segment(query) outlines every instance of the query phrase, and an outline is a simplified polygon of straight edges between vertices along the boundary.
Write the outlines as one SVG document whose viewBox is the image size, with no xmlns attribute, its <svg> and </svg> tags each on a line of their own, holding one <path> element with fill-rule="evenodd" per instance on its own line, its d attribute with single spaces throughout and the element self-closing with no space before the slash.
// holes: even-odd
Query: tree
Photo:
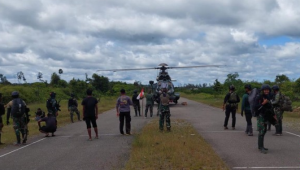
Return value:
<svg viewBox="0 0 300 170">
<path fill-rule="evenodd" d="M 5 76 L 2 74 L 0 74 L 0 83 L 3 84 L 12 84 L 7 80 L 6 76 Z"/>
<path fill-rule="evenodd" d="M 93 74 L 92 77 L 92 81 L 91 83 L 92 85 L 95 89 L 105 93 L 106 92 L 109 90 L 109 79 L 107 77 L 96 75 L 98 74 Z"/>
<path fill-rule="evenodd" d="M 50 85 L 54 85 L 54 86 L 59 84 L 60 79 L 61 80 L 59 75 L 58 74 L 54 72 L 51 77 Z"/>
<path fill-rule="evenodd" d="M 217 80 L 219 79 L 216 79 L 213 85 L 213 88 L 216 93 L 219 93 L 222 89 L 221 83 Z"/>
<path fill-rule="evenodd" d="M 282 74 L 283 75 L 277 75 L 275 79 L 275 83 L 279 85 L 280 85 L 285 82 L 290 82 L 290 80 L 286 75 Z"/>
</svg>

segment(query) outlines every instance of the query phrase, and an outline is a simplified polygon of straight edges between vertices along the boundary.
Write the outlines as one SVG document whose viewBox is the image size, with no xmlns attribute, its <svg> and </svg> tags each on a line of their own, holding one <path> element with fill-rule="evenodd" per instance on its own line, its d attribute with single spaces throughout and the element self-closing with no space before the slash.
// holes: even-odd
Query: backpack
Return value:
<svg viewBox="0 0 300 170">
<path fill-rule="evenodd" d="M 279 106 L 282 111 L 293 111 L 292 104 L 292 102 L 289 97 L 284 95 L 285 94 L 280 93 L 280 95 Z"/>
<path fill-rule="evenodd" d="M 11 112 L 12 117 L 18 118 L 22 117 L 25 113 L 25 111 L 26 107 L 22 99 L 18 98 L 14 99 L 13 99 L 12 103 Z"/>
<path fill-rule="evenodd" d="M 0 103 L 0 116 L 4 115 L 5 113 L 5 111 L 4 104 Z"/>
<path fill-rule="evenodd" d="M 232 92 L 229 97 L 228 102 L 231 103 L 237 103 L 237 99 L 238 101 L 237 96 L 236 92 Z"/>
<path fill-rule="evenodd" d="M 258 104 L 259 100 L 258 102 L 260 95 L 260 90 L 256 88 L 252 89 L 250 94 L 248 96 L 248 101 L 250 105 L 250 109 L 253 117 L 257 117 L 258 116 L 258 112 L 257 108 Z"/>
<path fill-rule="evenodd" d="M 48 98 L 47 105 L 47 109 L 53 111 L 51 112 L 56 112 L 57 101 L 54 99 L 50 98 L 49 100 Z"/>
<path fill-rule="evenodd" d="M 69 100 L 69 106 L 76 106 L 77 108 L 77 104 L 75 100 L 76 99 L 71 98 Z"/>
</svg>

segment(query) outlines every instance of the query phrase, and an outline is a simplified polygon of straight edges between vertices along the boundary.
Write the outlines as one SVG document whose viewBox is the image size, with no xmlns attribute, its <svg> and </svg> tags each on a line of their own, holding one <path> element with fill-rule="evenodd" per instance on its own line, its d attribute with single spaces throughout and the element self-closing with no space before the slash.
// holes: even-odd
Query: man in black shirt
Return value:
<svg viewBox="0 0 300 170">
<path fill-rule="evenodd" d="M 56 131 L 57 127 L 57 122 L 56 117 L 52 114 L 48 113 L 47 117 L 45 117 L 39 120 L 38 122 L 39 130 L 41 133 L 45 133 L 47 135 L 44 137 L 49 137 L 49 133 L 52 133 L 52 136 L 55 136 L 54 133 Z M 40 123 L 44 121 L 46 124 L 46 126 L 42 126 L 42 128 Z"/>
<path fill-rule="evenodd" d="M 96 134 L 95 139 L 98 139 L 98 131 L 97 126 L 96 119 L 98 119 L 98 108 L 97 104 L 98 102 L 96 98 L 92 97 L 92 91 L 93 90 L 89 89 L 85 92 L 87 93 L 87 97 L 82 101 L 83 109 L 83 120 L 85 120 L 87 127 L 89 138 L 88 140 L 90 141 L 92 140 L 91 133 L 91 123 L 92 123 L 95 133 Z"/>
</svg>

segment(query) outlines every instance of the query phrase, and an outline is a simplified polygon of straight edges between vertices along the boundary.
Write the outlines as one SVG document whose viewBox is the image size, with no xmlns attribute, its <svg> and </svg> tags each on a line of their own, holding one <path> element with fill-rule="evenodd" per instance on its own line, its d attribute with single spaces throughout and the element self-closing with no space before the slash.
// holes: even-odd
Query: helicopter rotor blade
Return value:
<svg viewBox="0 0 300 170">
<path fill-rule="evenodd" d="M 201 68 L 208 67 L 216 67 L 225 66 L 223 65 L 199 65 L 197 66 L 185 66 L 171 67 L 166 67 L 169 69 L 186 68 L 200 68 L 203 67 Z"/>
<path fill-rule="evenodd" d="M 142 70 L 156 69 L 160 69 L 160 67 L 155 67 L 151 68 L 139 68 L 125 69 L 113 69 L 101 70 L 97 70 L 97 72 L 100 71 L 111 71 L 115 72 L 120 71 L 127 71 Z"/>
</svg>

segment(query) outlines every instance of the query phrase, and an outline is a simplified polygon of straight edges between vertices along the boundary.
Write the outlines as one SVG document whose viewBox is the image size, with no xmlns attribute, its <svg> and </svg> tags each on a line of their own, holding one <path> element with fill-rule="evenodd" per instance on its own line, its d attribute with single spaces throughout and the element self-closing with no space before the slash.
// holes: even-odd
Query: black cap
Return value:
<svg viewBox="0 0 300 170">
<path fill-rule="evenodd" d="M 279 86 L 278 85 L 274 85 L 273 87 L 272 85 L 272 89 L 275 91 L 279 91 Z"/>
<path fill-rule="evenodd" d="M 125 90 L 123 89 L 120 90 L 121 93 L 125 93 Z"/>
</svg>

